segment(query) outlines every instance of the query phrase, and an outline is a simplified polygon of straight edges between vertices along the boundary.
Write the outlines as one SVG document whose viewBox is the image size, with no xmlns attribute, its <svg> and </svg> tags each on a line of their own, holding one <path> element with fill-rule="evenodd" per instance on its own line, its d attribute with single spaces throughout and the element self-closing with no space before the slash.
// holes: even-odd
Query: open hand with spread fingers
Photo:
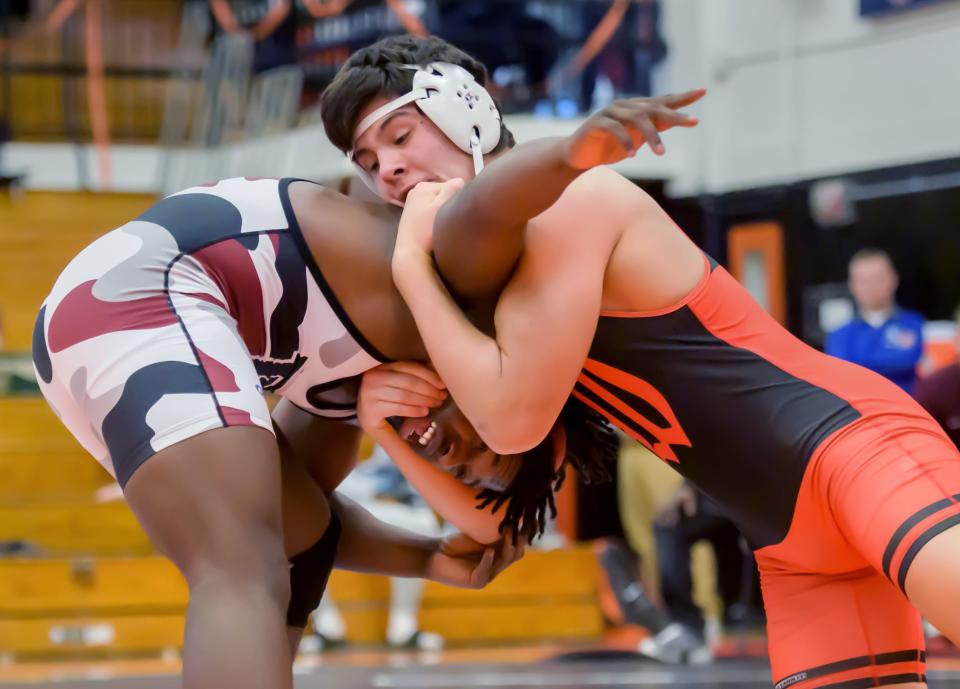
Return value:
<svg viewBox="0 0 960 689">
<path fill-rule="evenodd" d="M 586 170 L 596 166 L 616 163 L 634 155 L 644 143 L 648 144 L 655 154 L 661 155 L 666 151 L 659 134 L 674 127 L 695 127 L 699 119 L 679 110 L 700 100 L 706 93 L 705 89 L 696 89 L 685 93 L 645 98 L 634 98 L 617 100 L 588 117 L 580 127 L 567 138 L 564 157 L 567 164 L 576 169 Z"/>
</svg>

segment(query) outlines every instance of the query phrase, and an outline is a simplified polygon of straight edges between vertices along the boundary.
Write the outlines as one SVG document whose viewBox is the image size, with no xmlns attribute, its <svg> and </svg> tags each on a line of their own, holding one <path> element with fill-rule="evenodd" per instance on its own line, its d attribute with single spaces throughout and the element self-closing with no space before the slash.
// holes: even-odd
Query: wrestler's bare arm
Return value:
<svg viewBox="0 0 960 689">
<path fill-rule="evenodd" d="M 527 221 L 553 205 L 567 186 L 584 171 L 570 167 L 566 162 L 567 136 L 541 139 L 518 146 L 495 160 L 439 211 L 434 226 L 434 255 L 440 272 L 453 292 L 462 299 L 475 300 L 497 294 L 506 283 L 522 251 Z"/>
<path fill-rule="evenodd" d="M 465 415 L 490 447 L 503 454 L 522 452 L 538 444 L 550 430 L 571 391 L 588 352 L 599 315 L 606 264 L 626 225 L 643 216 L 649 200 L 635 186 L 612 171 L 600 168 L 581 177 L 559 203 L 536 220 L 516 272 L 502 294 L 495 310 L 496 337 L 488 336 L 472 325 L 455 303 L 432 268 L 428 254 L 411 250 L 395 253 L 394 275 L 397 285 L 411 309 L 435 367 Z"/>
<path fill-rule="evenodd" d="M 526 223 L 555 204 L 569 185 L 585 171 L 595 167 L 614 163 L 633 155 L 646 143 L 658 155 L 664 151 L 659 133 L 675 127 L 696 127 L 697 119 L 679 110 L 703 98 L 703 89 L 675 95 L 620 100 L 588 117 L 578 129 L 569 136 L 539 139 L 519 146 L 497 158 L 439 211 L 435 219 L 433 249 L 437 266 L 446 283 L 461 301 L 495 296 L 507 282 L 522 251 Z"/>
<path fill-rule="evenodd" d="M 463 482 L 420 456 L 395 431 L 391 429 L 375 438 L 411 484 L 430 506 L 434 510 L 459 530 L 478 542 L 488 544 L 497 542 L 503 537 L 499 530 L 501 516 L 493 513 L 491 507 L 481 510 L 476 509 L 478 489 L 469 487 Z"/>
<path fill-rule="evenodd" d="M 429 559 L 439 548 L 440 539 L 416 534 L 387 524 L 377 519 L 360 505 L 344 496 L 335 493 L 330 496 L 331 505 L 342 521 L 341 538 L 336 560 L 338 568 L 375 573 L 388 573 L 394 576 L 425 577 Z"/>
<path fill-rule="evenodd" d="M 379 366 L 364 373 L 358 394 L 357 415 L 360 425 L 373 441 L 384 449 L 404 476 L 429 505 L 444 519 L 476 542 L 490 544 L 501 540 L 500 524 L 502 517 L 494 513 L 492 506 L 478 510 L 478 489 L 470 486 L 416 453 L 387 420 L 392 417 L 418 417 L 442 405 L 446 398 L 444 386 L 438 375 L 431 368 L 412 362 L 393 362 Z"/>
<path fill-rule="evenodd" d="M 426 537 L 393 526 L 377 519 L 360 505 L 336 493 L 335 489 L 356 463 L 360 429 L 307 413 L 282 399 L 272 413 L 281 451 L 290 459 L 302 461 L 341 519 L 342 531 L 336 563 L 338 568 L 404 577 L 421 577 L 457 586 L 474 588 L 483 586 L 523 554 L 522 550 L 503 540 L 491 547 L 461 534 L 444 540 Z M 449 499 L 459 497 L 465 508 L 475 506 L 475 492 L 445 474 L 464 494 L 455 490 Z M 301 510 L 306 518 L 310 518 L 312 511 Z"/>
<path fill-rule="evenodd" d="M 481 588 L 524 555 L 525 542 L 514 544 L 512 539 L 507 538 L 492 546 L 480 544 L 460 533 L 441 539 L 423 537 L 379 521 L 358 504 L 336 493 L 332 498 L 333 507 L 341 518 L 343 529 L 336 567 L 356 571 L 388 574 L 392 576 L 425 578 L 447 584 L 467 588 Z"/>
<path fill-rule="evenodd" d="M 281 399 L 274 408 L 271 414 L 281 453 L 288 455 L 300 463 L 325 494 L 331 493 L 346 477 L 356 465 L 362 433 L 360 428 L 320 417 L 303 410 L 285 399 Z"/>
</svg>

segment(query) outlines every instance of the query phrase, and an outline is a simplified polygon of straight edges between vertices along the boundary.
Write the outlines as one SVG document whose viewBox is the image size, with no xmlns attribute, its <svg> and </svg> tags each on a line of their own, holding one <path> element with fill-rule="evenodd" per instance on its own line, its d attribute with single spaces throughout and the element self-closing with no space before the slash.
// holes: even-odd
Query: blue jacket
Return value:
<svg viewBox="0 0 960 689">
<path fill-rule="evenodd" d="M 826 353 L 872 370 L 886 377 L 908 392 L 912 392 L 916 379 L 916 367 L 923 353 L 923 316 L 916 312 L 898 308 L 884 324 L 875 328 L 859 317 L 828 335 L 825 348 Z"/>
</svg>

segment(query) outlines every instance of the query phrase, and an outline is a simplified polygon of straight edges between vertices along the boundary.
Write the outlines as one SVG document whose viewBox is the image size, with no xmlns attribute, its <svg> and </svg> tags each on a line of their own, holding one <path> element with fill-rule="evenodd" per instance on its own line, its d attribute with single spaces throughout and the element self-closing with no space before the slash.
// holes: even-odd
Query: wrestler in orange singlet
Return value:
<svg viewBox="0 0 960 689">
<path fill-rule="evenodd" d="M 605 112 L 610 124 L 585 138 L 542 140 L 486 159 L 492 174 L 482 172 L 458 193 L 456 223 L 443 205 L 460 187 L 446 179 L 475 177 L 471 159 L 411 102 L 353 137 L 351 128 L 407 91 L 390 80 L 391 59 L 420 65 L 417 38 L 390 39 L 353 55 L 324 98 L 331 138 L 363 167 L 384 199 L 406 205 L 393 261 L 395 279 L 416 320 L 432 360 L 451 393 L 488 445 L 502 454 L 526 451 L 550 435 L 560 410 L 572 394 L 652 450 L 725 507 L 756 549 L 767 613 L 773 673 L 777 688 L 925 686 L 924 645 L 918 610 L 955 641 L 960 636 L 960 470 L 960 455 L 938 426 L 907 394 L 878 375 L 812 350 L 776 323 L 724 269 L 702 253 L 643 191 L 611 170 L 591 168 L 624 159 L 645 143 L 662 154 L 657 127 L 631 127 L 631 108 L 656 108 L 650 103 L 617 103 Z M 474 284 L 487 280 L 497 303 L 493 337 L 473 325 L 446 291 L 462 288 L 457 278 Z M 472 270 L 451 273 L 446 284 L 436 275 L 431 255 L 453 244 L 469 244 Z M 667 107 L 698 100 L 702 91 L 664 98 L 649 119 L 662 124 L 676 115 Z"/>
</svg>

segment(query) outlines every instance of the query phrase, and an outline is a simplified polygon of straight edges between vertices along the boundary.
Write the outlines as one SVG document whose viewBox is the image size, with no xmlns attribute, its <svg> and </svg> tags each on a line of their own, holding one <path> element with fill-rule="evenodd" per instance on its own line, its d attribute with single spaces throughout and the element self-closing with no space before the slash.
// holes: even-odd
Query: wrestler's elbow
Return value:
<svg viewBox="0 0 960 689">
<path fill-rule="evenodd" d="M 482 523 L 468 528 L 461 528 L 462 532 L 478 543 L 484 545 L 492 545 L 497 543 L 503 538 L 499 528 L 500 518 L 498 518 L 491 520 L 486 520 Z"/>
<path fill-rule="evenodd" d="M 480 435 L 486 445 L 496 453 L 500 455 L 520 454 L 537 446 L 546 438 L 552 428 L 553 422 L 536 413 L 518 411 L 514 408 L 508 408 L 496 416 L 497 423 L 485 424 L 482 429 L 478 429 Z"/>
</svg>

